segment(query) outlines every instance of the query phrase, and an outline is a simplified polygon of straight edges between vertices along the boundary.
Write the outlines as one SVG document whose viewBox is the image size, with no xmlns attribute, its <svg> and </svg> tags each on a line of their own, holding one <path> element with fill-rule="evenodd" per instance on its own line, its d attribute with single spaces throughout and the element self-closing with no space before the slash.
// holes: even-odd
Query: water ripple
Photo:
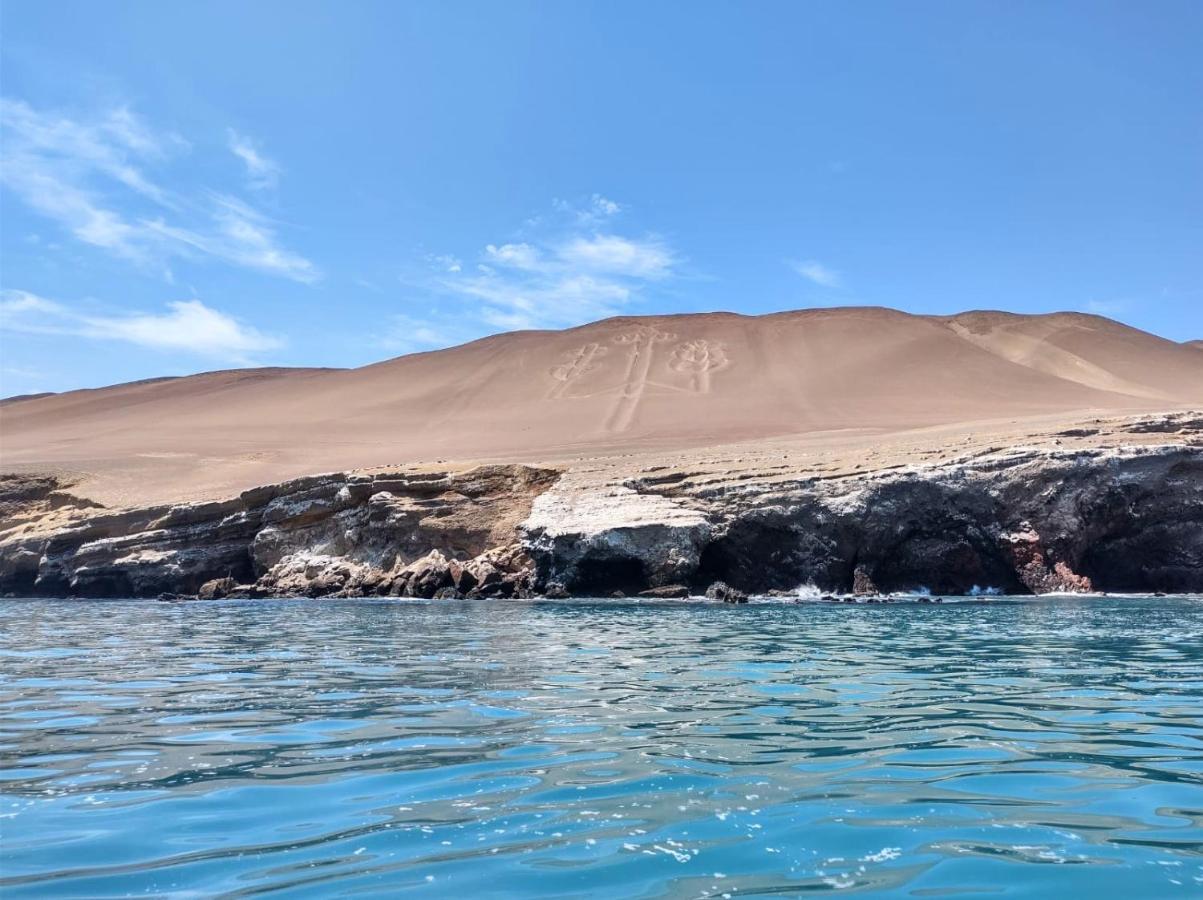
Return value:
<svg viewBox="0 0 1203 900">
<path fill-rule="evenodd" d="M 224 896 L 390 895 L 420 889 L 429 896 L 764 896 L 827 890 L 888 894 L 999 892 L 1019 896 L 1167 897 L 1203 894 L 1203 601 L 1161 598 L 874 606 L 342 601 L 278 601 L 187 604 L 0 601 L 0 888 L 7 898 L 189 893 Z"/>
</svg>

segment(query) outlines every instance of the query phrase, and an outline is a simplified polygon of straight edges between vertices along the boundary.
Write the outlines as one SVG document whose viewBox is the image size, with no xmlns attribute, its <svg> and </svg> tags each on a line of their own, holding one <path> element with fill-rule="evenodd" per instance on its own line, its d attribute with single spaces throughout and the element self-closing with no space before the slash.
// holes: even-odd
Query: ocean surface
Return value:
<svg viewBox="0 0 1203 900">
<path fill-rule="evenodd" d="M 917 897 L 979 893 L 1017 897 L 1203 897 L 1203 598 L 1108 598 L 857 605 L 592 602 L 251 601 L 207 603 L 0 601 L 0 893 L 5 897 L 213 896 L 638 897 L 787 896 L 820 892 Z"/>
</svg>

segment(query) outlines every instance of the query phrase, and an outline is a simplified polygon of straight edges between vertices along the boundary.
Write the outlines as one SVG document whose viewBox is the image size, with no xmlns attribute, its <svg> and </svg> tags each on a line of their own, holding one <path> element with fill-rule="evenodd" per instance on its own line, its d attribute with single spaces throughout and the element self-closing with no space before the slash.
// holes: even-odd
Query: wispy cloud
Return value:
<svg viewBox="0 0 1203 900">
<path fill-rule="evenodd" d="M 402 314 L 397 314 L 390 317 L 387 328 L 377 342 L 383 347 L 394 352 L 407 353 L 446 347 L 460 342 L 464 339 L 459 329 L 453 325 L 449 327 L 445 325 L 436 326 L 429 321 L 417 316 Z"/>
<path fill-rule="evenodd" d="M 528 235 L 522 242 L 489 243 L 483 248 L 475 272 L 440 278 L 438 285 L 444 293 L 481 302 L 476 315 L 491 327 L 508 329 L 568 326 L 619 313 L 651 283 L 672 278 L 677 259 L 665 242 L 656 236 L 627 236 L 585 228 L 577 210 L 556 206 L 561 215 L 546 226 L 537 238 Z M 616 214 L 619 205 L 595 194 L 589 208 Z"/>
<path fill-rule="evenodd" d="M 1109 317 L 1113 317 L 1124 313 L 1131 307 L 1131 302 L 1124 299 L 1093 299 L 1086 302 L 1085 307 L 1086 311 L 1093 314 Z"/>
<path fill-rule="evenodd" d="M 612 216 L 622 212 L 622 207 L 618 203 L 594 192 L 591 199 L 590 210 L 596 215 Z"/>
<path fill-rule="evenodd" d="M 271 221 L 256 210 L 236 198 L 226 195 L 214 195 L 211 199 L 211 226 L 201 231 L 171 226 L 161 219 L 143 222 L 144 227 L 157 234 L 202 253 L 245 267 L 259 270 L 307 283 L 320 279 L 320 273 L 310 261 L 281 247 L 277 240 Z"/>
<path fill-rule="evenodd" d="M 443 254 L 439 255 L 427 255 L 428 261 L 444 271 L 451 273 L 458 273 L 462 271 L 462 264 L 461 260 L 451 254 Z"/>
<path fill-rule="evenodd" d="M 599 223 L 620 213 L 621 205 L 595 193 L 582 208 L 554 200 L 552 213 L 527 219 L 518 238 L 488 243 L 474 255 L 454 256 L 424 256 L 430 271 L 425 275 L 407 277 L 404 282 L 423 302 L 434 300 L 434 309 L 423 316 L 403 315 L 391 346 L 402 349 L 419 349 L 464 341 L 491 331 L 567 327 L 622 313 L 638 303 L 652 285 L 662 285 L 676 277 L 681 260 L 664 239 L 655 235 L 619 234 L 610 222 L 604 229 Z"/>
<path fill-rule="evenodd" d="M 612 234 L 595 234 L 588 237 L 575 237 L 559 248 L 557 257 L 569 268 L 576 268 L 603 274 L 653 280 L 666 277 L 671 273 L 675 260 L 672 253 L 662 242 L 655 238 L 631 239 Z"/>
<path fill-rule="evenodd" d="M 493 272 L 446 283 L 450 289 L 462 295 L 484 301 L 477 314 L 483 321 L 495 327 L 508 330 L 567 326 L 617 314 L 632 297 L 632 286 L 583 274 L 562 275 L 529 279 L 516 279 Z"/>
<path fill-rule="evenodd" d="M 49 380 L 49 373 L 42 370 L 19 366 L 4 365 L 0 367 L 0 397 L 11 397 L 16 395 L 42 393 Z"/>
<path fill-rule="evenodd" d="M 618 203 L 609 199 L 599 193 L 593 193 L 587 204 L 577 208 L 567 207 L 574 213 L 578 223 L 583 226 L 597 226 L 618 215 L 623 211 L 623 207 Z"/>
<path fill-rule="evenodd" d="M 255 190 L 273 189 L 277 187 L 281 171 L 277 163 L 263 154 L 253 140 L 246 136 L 240 134 L 233 129 L 227 129 L 228 148 L 245 164 L 249 187 Z"/>
<path fill-rule="evenodd" d="M 842 287 L 843 283 L 840 273 L 832 269 L 820 262 L 813 260 L 789 261 L 789 265 L 800 275 L 815 284 L 823 287 L 834 288 Z"/>
<path fill-rule="evenodd" d="M 173 151 L 187 147 L 187 143 L 175 134 L 156 134 L 126 107 L 113 108 L 87 123 L 36 111 L 21 101 L 0 99 L 0 116 L 10 139 L 6 146 L 5 155 L 25 162 L 31 157 L 60 162 L 63 168 L 89 168 L 160 204 L 171 205 L 165 193 L 150 181 L 139 167 L 142 162 L 164 159 Z"/>
<path fill-rule="evenodd" d="M 248 364 L 257 354 L 283 346 L 281 340 L 252 328 L 196 299 L 169 302 L 164 313 L 98 314 L 80 309 L 24 291 L 6 290 L 0 293 L 0 328 L 16 333 L 62 335 L 96 340 L 122 342 L 160 351 L 184 352 L 237 364 Z"/>
<path fill-rule="evenodd" d="M 36 110 L 22 101 L 4 99 L 0 101 L 0 123 L 3 127 L 4 163 L 0 168 L 1 181 L 33 211 L 55 222 L 80 241 L 142 266 L 166 268 L 172 259 L 214 259 L 304 282 L 314 282 L 321 275 L 312 262 L 280 245 L 271 221 L 248 205 L 212 189 L 167 190 L 148 174 L 152 167 L 161 167 L 175 154 L 188 149 L 187 143 L 175 134 L 157 132 L 126 108 L 113 109 L 85 120 Z"/>
<path fill-rule="evenodd" d="M 543 267 L 543 263 L 539 249 L 526 243 L 509 243 L 498 246 L 491 244 L 486 245 L 484 257 L 490 262 L 503 266 L 530 271 L 537 271 Z"/>
</svg>

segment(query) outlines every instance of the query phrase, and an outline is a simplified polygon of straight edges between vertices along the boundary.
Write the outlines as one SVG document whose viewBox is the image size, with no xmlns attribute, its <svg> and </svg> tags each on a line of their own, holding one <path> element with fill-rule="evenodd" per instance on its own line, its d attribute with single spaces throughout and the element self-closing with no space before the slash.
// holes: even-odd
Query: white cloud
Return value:
<svg viewBox="0 0 1203 900">
<path fill-rule="evenodd" d="M 232 129 L 227 129 L 227 143 L 231 152 L 243 161 L 247 171 L 248 183 L 251 188 L 257 190 L 273 189 L 277 187 L 281 172 L 278 164 L 261 153 L 254 141 Z"/>
<path fill-rule="evenodd" d="M 569 326 L 617 314 L 637 298 L 642 287 L 672 277 L 676 257 L 664 243 L 655 238 L 630 238 L 612 234 L 573 235 L 571 229 L 550 235 L 542 242 L 487 244 L 475 274 L 441 280 L 439 287 L 445 293 L 478 300 L 484 305 L 476 313 L 485 324 L 502 329 L 522 329 Z"/>
<path fill-rule="evenodd" d="M 449 254 L 434 255 L 428 254 L 426 258 L 434 267 L 449 273 L 459 273 L 462 269 L 462 261 L 453 255 Z"/>
<path fill-rule="evenodd" d="M 485 247 L 485 255 L 492 262 L 498 265 L 533 271 L 541 268 L 542 264 L 539 251 L 527 243 L 511 244 L 497 246 L 490 244 Z"/>
<path fill-rule="evenodd" d="M 245 203 L 202 188 L 185 193 L 164 189 L 147 174 L 148 167 L 161 165 L 187 144 L 176 135 L 156 133 L 128 109 L 119 108 L 85 121 L 35 110 L 23 101 L 0 100 L 0 117 L 4 138 L 4 164 L 0 168 L 1 181 L 33 211 L 59 224 L 80 241 L 140 265 L 166 269 L 169 260 L 211 258 L 304 282 L 316 281 L 321 275 L 311 261 L 282 247 L 265 217 Z"/>
<path fill-rule="evenodd" d="M 480 311 L 480 317 L 486 322 L 502 329 L 523 329 L 566 326 L 618 314 L 632 295 L 631 288 L 620 283 L 583 274 L 570 274 L 553 277 L 519 281 L 494 275 L 475 276 L 448 283 L 448 287 L 461 294 L 481 300 L 486 304 Z"/>
<path fill-rule="evenodd" d="M 566 265 L 595 272 L 646 279 L 658 279 L 668 275 L 674 263 L 673 256 L 664 245 L 655 239 L 633 240 L 610 234 L 574 238 L 558 249 L 558 256 Z"/>
<path fill-rule="evenodd" d="M 842 286 L 842 279 L 839 273 L 816 260 L 804 260 L 802 261 L 790 261 L 790 266 L 800 275 L 817 285 L 830 288 L 837 288 Z"/>
<path fill-rule="evenodd" d="M 399 317 L 401 336 L 389 342 L 393 348 L 414 349 L 458 343 L 491 331 L 568 327 L 623 313 L 640 302 L 650 287 L 667 283 L 677 275 L 678 258 L 666 242 L 653 235 L 633 236 L 595 230 L 596 216 L 615 216 L 621 209 L 619 204 L 595 193 L 585 211 L 557 199 L 552 205 L 555 214 L 528 218 L 519 232 L 521 240 L 487 242 L 472 261 L 461 266 L 459 257 L 426 255 L 425 260 L 441 271 L 437 274 L 403 275 L 400 280 L 423 300 L 435 301 L 432 309 L 421 317 Z M 455 267 L 440 264 L 440 260 L 454 260 Z"/>
<path fill-rule="evenodd" d="M 39 160 L 26 156 L 7 143 L 4 164 L 0 169 L 0 180 L 36 212 L 59 223 L 81 241 L 108 250 L 121 257 L 136 261 L 146 261 L 147 254 L 137 228 L 117 213 L 102 206 L 90 191 L 58 177 Z"/>
<path fill-rule="evenodd" d="M 280 346 L 280 342 L 240 323 L 223 313 L 208 307 L 198 300 L 168 302 L 169 313 L 163 314 L 147 314 L 112 317 L 84 317 L 89 337 L 123 341 L 160 350 L 181 350 L 205 355 L 237 359 Z"/>
<path fill-rule="evenodd" d="M 591 197 L 591 208 L 594 214 L 607 217 L 615 215 L 621 212 L 622 208 L 619 204 L 596 193 Z"/>
<path fill-rule="evenodd" d="M 6 158 L 27 164 L 32 160 L 57 162 L 62 169 L 90 168 L 157 203 L 171 205 L 165 192 L 151 182 L 139 167 L 139 162 L 164 159 L 171 150 L 187 145 L 177 135 L 156 135 L 135 115 L 124 107 L 111 110 L 91 122 L 84 123 L 36 111 L 24 102 L 0 98 L 0 118 L 9 134 L 5 152 Z"/>
<path fill-rule="evenodd" d="M 25 291 L 7 290 L 0 293 L 0 327 L 15 333 L 63 335 L 97 340 L 122 342 L 161 351 L 184 352 L 245 365 L 254 355 L 282 346 L 280 339 L 262 333 L 195 299 L 169 302 L 165 313 L 100 314 L 79 310 Z"/>
<path fill-rule="evenodd" d="M 220 195 L 212 197 L 211 227 L 203 232 L 170 226 L 161 220 L 143 222 L 145 227 L 160 235 L 205 254 L 249 268 L 256 269 L 306 283 L 312 283 L 320 278 L 320 273 L 310 261 L 279 246 L 270 221 L 253 208 L 233 197 Z"/>
<path fill-rule="evenodd" d="M 595 227 L 612 217 L 621 213 L 624 209 L 620 204 L 598 193 L 594 193 L 580 206 L 570 202 L 560 199 L 553 200 L 552 206 L 557 211 L 571 216 L 579 227 Z M 537 217 L 529 221 L 536 224 L 539 220 Z"/>
<path fill-rule="evenodd" d="M 9 317 L 19 316 L 31 313 L 58 314 L 64 311 L 63 307 L 59 304 L 28 292 L 17 290 L 5 290 L 0 293 L 0 314 L 6 325 Z"/>
</svg>

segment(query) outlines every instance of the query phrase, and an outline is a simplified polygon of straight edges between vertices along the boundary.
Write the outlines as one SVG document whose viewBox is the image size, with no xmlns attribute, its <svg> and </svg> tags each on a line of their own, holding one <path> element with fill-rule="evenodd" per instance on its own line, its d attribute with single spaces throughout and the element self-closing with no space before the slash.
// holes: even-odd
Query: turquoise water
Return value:
<svg viewBox="0 0 1203 900">
<path fill-rule="evenodd" d="M 0 892 L 6 897 L 168 895 L 678 897 L 795 895 L 818 891 L 918 897 L 981 892 L 1007 896 L 1186 897 L 1203 895 L 1203 600 L 1161 598 L 891 605 L 510 602 L 270 601 L 207 603 L 0 601 Z"/>
</svg>

